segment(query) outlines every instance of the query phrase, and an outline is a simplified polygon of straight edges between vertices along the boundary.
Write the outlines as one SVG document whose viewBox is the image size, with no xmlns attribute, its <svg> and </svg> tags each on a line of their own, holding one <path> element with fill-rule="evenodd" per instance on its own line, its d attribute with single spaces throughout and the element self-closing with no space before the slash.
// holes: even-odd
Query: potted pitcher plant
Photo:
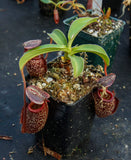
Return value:
<svg viewBox="0 0 131 160">
<path fill-rule="evenodd" d="M 20 69 L 24 84 L 24 105 L 22 109 L 21 115 L 22 133 L 35 133 L 36 138 L 39 142 L 40 146 L 44 151 L 45 155 L 49 154 L 58 159 L 65 156 L 73 156 L 75 151 L 83 148 L 83 145 L 88 144 L 89 137 L 95 113 L 100 117 L 105 117 L 111 115 L 116 111 L 118 104 L 118 100 L 115 96 L 114 92 L 109 91 L 108 89 L 114 82 L 116 75 L 113 73 L 107 74 L 107 68 L 110 64 L 110 60 L 107 53 L 101 46 L 94 44 L 82 44 L 73 46 L 73 42 L 80 31 L 88 25 L 97 21 L 97 18 L 88 17 L 84 17 L 74 21 L 69 28 L 67 38 L 63 32 L 58 29 L 54 29 L 52 33 L 48 34 L 55 44 L 48 44 L 40 45 L 41 41 L 39 40 L 32 40 L 24 43 L 25 52 L 20 59 L 19 64 Z M 95 66 L 87 64 L 88 58 L 86 52 L 93 53 L 102 59 L 104 64 L 104 69 L 101 65 Z M 54 55 L 55 59 L 48 63 L 46 63 L 47 57 L 50 52 Z M 26 66 L 29 75 L 25 77 L 24 72 L 24 67 Z M 61 53 L 61 56 L 55 56 L 56 52 Z M 29 99 L 27 102 L 26 95 Z M 45 58 L 42 54 L 46 54 Z"/>
</svg>

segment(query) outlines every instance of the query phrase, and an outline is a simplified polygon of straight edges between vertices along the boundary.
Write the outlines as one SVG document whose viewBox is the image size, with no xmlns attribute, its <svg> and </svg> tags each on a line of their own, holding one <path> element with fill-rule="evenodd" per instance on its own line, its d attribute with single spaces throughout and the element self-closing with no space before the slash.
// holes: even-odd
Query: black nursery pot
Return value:
<svg viewBox="0 0 131 160">
<path fill-rule="evenodd" d="M 48 102 L 49 108 L 49 115 L 45 126 L 40 132 L 36 133 L 36 139 L 42 146 L 42 138 L 44 138 L 45 147 L 47 147 L 56 152 L 62 155 L 62 157 L 71 157 L 76 155 L 78 156 L 82 154 L 87 151 L 86 150 L 88 145 L 90 134 L 90 133 L 95 115 L 94 102 L 92 96 L 92 94 L 88 94 L 75 103 L 71 105 L 56 101 L 51 98 L 49 104 Z"/>
<path fill-rule="evenodd" d="M 39 148 L 43 150 L 43 139 L 44 141 L 44 145 L 51 150 L 58 153 L 62 155 L 62 157 L 78 157 L 82 155 L 87 152 L 87 147 L 89 143 L 90 133 L 93 123 L 93 121 L 95 117 L 95 108 L 92 93 L 88 94 L 72 104 L 67 104 L 63 102 L 59 102 L 50 97 L 48 104 L 49 109 L 48 116 L 46 123 L 43 129 L 35 134 L 36 140 L 38 143 Z M 29 75 L 26 77 L 27 83 L 31 77 Z M 48 64 L 48 69 L 50 66 L 50 61 Z M 53 61 L 57 60 L 55 58 Z"/>
</svg>

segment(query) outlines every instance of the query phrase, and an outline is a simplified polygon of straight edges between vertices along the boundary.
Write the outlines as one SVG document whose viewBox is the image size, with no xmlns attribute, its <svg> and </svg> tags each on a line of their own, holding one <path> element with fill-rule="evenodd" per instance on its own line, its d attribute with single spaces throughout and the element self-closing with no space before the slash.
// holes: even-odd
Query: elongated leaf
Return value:
<svg viewBox="0 0 131 160">
<path fill-rule="evenodd" d="M 32 49 L 26 52 L 25 53 L 20 59 L 19 62 L 19 66 L 20 70 L 23 69 L 24 65 L 31 59 L 39 55 L 44 54 L 50 52 L 63 51 L 67 52 L 67 50 L 66 46 L 62 45 L 52 44 L 47 44 L 40 46 L 34 49 Z"/>
<path fill-rule="evenodd" d="M 83 72 L 84 66 L 84 59 L 81 57 L 73 55 L 74 56 L 69 56 L 70 59 L 72 64 L 74 76 L 76 78 Z"/>
<path fill-rule="evenodd" d="M 86 12 L 86 10 L 85 6 L 79 3 L 76 3 L 75 5 L 76 7 L 84 9 Z"/>
<path fill-rule="evenodd" d="M 70 4 L 70 2 L 67 2 L 67 1 L 60 1 L 57 3 L 57 6 L 64 4 L 64 3 L 67 3 Z M 72 3 L 71 4 L 72 4 Z"/>
<path fill-rule="evenodd" d="M 64 34 L 61 30 L 57 29 L 56 29 L 54 30 L 53 31 L 53 32 L 49 34 L 48 32 L 48 34 L 55 42 L 56 43 L 62 45 L 66 45 L 67 47 L 67 40 Z"/>
<path fill-rule="evenodd" d="M 108 67 L 110 63 L 110 60 L 106 52 L 101 46 L 93 44 L 85 44 L 83 45 L 77 46 L 73 48 L 72 47 L 72 51 L 71 54 L 74 55 L 75 53 L 86 52 L 90 52 L 95 54 L 101 57 L 103 60 L 107 65 Z"/>
<path fill-rule="evenodd" d="M 68 41 L 68 45 L 70 48 L 75 38 L 81 30 L 87 26 L 88 25 L 94 22 L 96 22 L 97 18 L 85 17 L 81 17 L 83 18 L 79 18 L 74 21 L 71 25 L 68 32 L 68 37 L 69 43 Z"/>
<path fill-rule="evenodd" d="M 59 1 L 56 5 L 56 7 L 58 7 L 62 10 L 67 11 L 71 9 L 72 7 L 72 1 Z M 63 8 L 63 4 L 65 6 L 67 4 L 68 7 L 64 7 Z"/>
<path fill-rule="evenodd" d="M 39 0 L 43 3 L 44 3 L 48 4 L 52 2 L 51 0 Z"/>
</svg>

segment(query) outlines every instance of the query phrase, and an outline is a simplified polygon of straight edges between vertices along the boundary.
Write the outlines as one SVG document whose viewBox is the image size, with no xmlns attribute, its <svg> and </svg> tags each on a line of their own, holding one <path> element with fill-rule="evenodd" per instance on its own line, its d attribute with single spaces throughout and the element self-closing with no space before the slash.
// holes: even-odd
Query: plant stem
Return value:
<svg viewBox="0 0 131 160">
<path fill-rule="evenodd" d="M 53 1 L 50 2 L 55 6 L 57 6 L 57 4 Z"/>
<path fill-rule="evenodd" d="M 107 66 L 105 62 L 104 63 L 104 71 L 106 77 L 107 75 Z"/>
<path fill-rule="evenodd" d="M 72 8 L 73 4 L 73 2 L 71 1 L 66 1 L 68 2 L 64 2 L 61 6 L 59 3 L 58 7 L 63 10 L 66 11 L 70 10 Z M 66 4 L 70 4 L 71 5 L 67 8 L 64 8 L 64 7 Z"/>
<path fill-rule="evenodd" d="M 46 55 L 44 59 L 47 60 L 48 57 L 48 53 L 46 53 Z M 53 41 L 51 37 L 50 39 L 50 43 L 51 45 Z"/>
<path fill-rule="evenodd" d="M 23 96 L 24 100 L 24 105 L 25 107 L 27 103 L 26 102 L 26 82 L 23 69 L 22 68 L 21 73 L 23 81 L 24 89 L 24 98 Z"/>
</svg>

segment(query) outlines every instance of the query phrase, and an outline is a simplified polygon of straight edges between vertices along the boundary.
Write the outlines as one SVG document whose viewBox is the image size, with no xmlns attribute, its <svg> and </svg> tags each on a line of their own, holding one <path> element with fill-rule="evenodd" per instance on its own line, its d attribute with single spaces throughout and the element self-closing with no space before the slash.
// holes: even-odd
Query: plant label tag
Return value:
<svg viewBox="0 0 131 160">
<path fill-rule="evenodd" d="M 94 12 L 92 13 L 100 15 L 101 14 L 102 4 L 102 0 L 93 0 L 92 8 Z"/>
</svg>

